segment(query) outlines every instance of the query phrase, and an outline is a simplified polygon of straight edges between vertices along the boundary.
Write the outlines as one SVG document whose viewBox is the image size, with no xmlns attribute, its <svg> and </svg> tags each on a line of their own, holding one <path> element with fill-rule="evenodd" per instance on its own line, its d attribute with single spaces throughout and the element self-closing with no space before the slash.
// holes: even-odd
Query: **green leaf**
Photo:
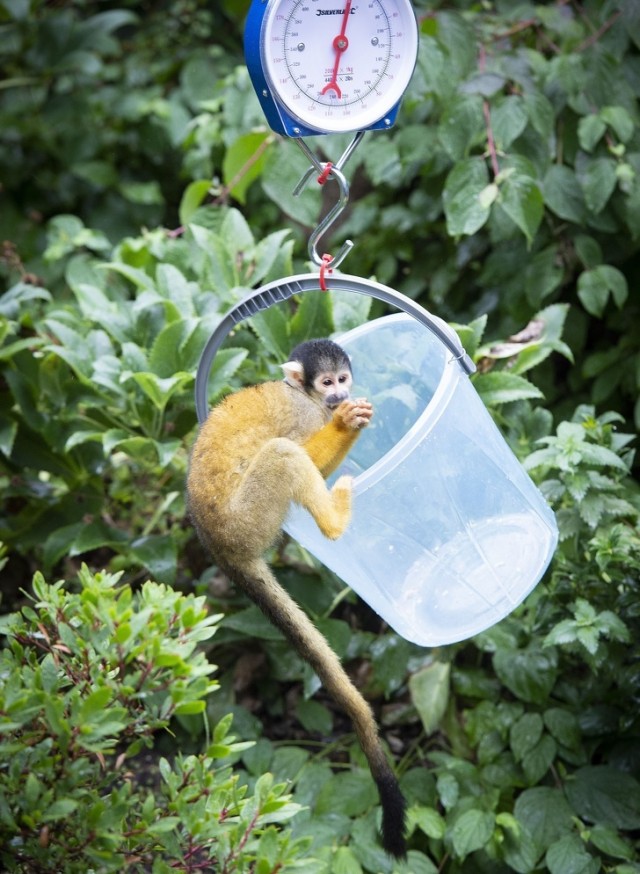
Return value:
<svg viewBox="0 0 640 874">
<path fill-rule="evenodd" d="M 0 416 L 0 452 L 5 455 L 6 459 L 10 457 L 18 431 L 18 423 Z"/>
<path fill-rule="evenodd" d="M 179 211 L 179 219 L 182 226 L 188 225 L 192 217 L 200 206 L 207 195 L 211 188 L 211 180 L 207 179 L 202 179 L 191 182 L 184 191 L 180 202 Z"/>
<path fill-rule="evenodd" d="M 154 579 L 158 582 L 171 585 L 175 580 L 177 569 L 177 544 L 170 535 L 153 535 L 140 538 L 132 542 L 130 551 L 133 558 L 148 569 Z"/>
<path fill-rule="evenodd" d="M 551 846 L 547 852 L 545 858 L 550 874 L 596 874 L 601 870 L 599 860 L 592 858 L 586 851 L 579 837 L 571 834 L 562 838 Z"/>
<path fill-rule="evenodd" d="M 188 317 L 193 317 L 197 315 L 194 303 L 194 297 L 198 289 L 196 284 L 188 281 L 183 272 L 172 264 L 159 264 L 156 270 L 157 291 L 164 299 L 175 304 L 176 315 L 173 308 L 165 306 L 165 313 L 168 318 L 179 321 L 181 316 L 188 324 Z"/>
<path fill-rule="evenodd" d="M 69 798 L 63 798 L 53 802 L 43 814 L 42 818 L 43 822 L 49 822 L 65 818 L 75 812 L 78 807 L 78 802 Z"/>
<path fill-rule="evenodd" d="M 292 348 L 289 332 L 289 322 L 282 306 L 271 306 L 251 317 L 249 323 L 266 349 L 277 361 L 285 362 Z"/>
<path fill-rule="evenodd" d="M 164 203 L 162 192 L 159 181 L 154 180 L 146 182 L 138 181 L 121 182 L 119 188 L 125 199 L 134 204 L 147 205 L 160 205 Z"/>
<path fill-rule="evenodd" d="M 602 250 L 600 245 L 593 237 L 583 234 L 578 234 L 574 240 L 574 245 L 578 256 L 584 267 L 588 269 L 598 266 L 602 261 Z"/>
<path fill-rule="evenodd" d="M 522 650 L 500 649 L 493 656 L 494 667 L 501 681 L 521 700 L 532 703 L 542 704 L 546 703 L 555 683 L 557 675 L 557 657 L 553 651 L 542 650 L 533 645 L 529 648 Z"/>
<path fill-rule="evenodd" d="M 464 79 L 476 71 L 477 61 L 473 44 L 475 35 L 472 24 L 459 12 L 451 10 L 440 10 L 436 20 L 436 34 L 438 42 L 445 50 L 447 57 L 447 75 L 449 87 L 452 87 L 451 83 Z"/>
<path fill-rule="evenodd" d="M 485 125 L 482 98 L 476 94 L 458 94 L 447 105 L 442 115 L 438 129 L 439 139 L 452 160 L 457 161 L 467 156 L 476 141 L 485 135 Z"/>
<path fill-rule="evenodd" d="M 623 307 L 628 295 L 628 288 L 627 281 L 623 273 L 616 268 L 609 265 L 600 265 L 590 270 L 583 271 L 578 278 L 578 295 L 584 307 L 590 314 L 598 317 L 602 316 L 610 295 L 619 308 Z"/>
<path fill-rule="evenodd" d="M 531 90 L 526 92 L 523 96 L 524 102 L 529 119 L 534 130 L 547 142 L 552 136 L 555 122 L 554 108 L 548 98 L 542 93 L 535 90 Z"/>
<path fill-rule="evenodd" d="M 294 240 L 290 239 L 291 233 L 289 229 L 285 228 L 268 235 L 259 241 L 255 247 L 253 260 L 247 264 L 247 275 L 244 281 L 253 285 L 261 282 L 265 283 L 277 279 L 292 272 L 291 255 Z"/>
<path fill-rule="evenodd" d="M 331 870 L 333 874 L 362 874 L 363 869 L 351 849 L 347 847 L 339 847 L 333 857 Z"/>
<path fill-rule="evenodd" d="M 495 814 L 473 809 L 467 811 L 458 817 L 451 831 L 451 837 L 454 850 L 457 856 L 463 859 L 471 853 L 481 849 L 488 843 L 492 836 L 495 824 Z"/>
<path fill-rule="evenodd" d="M 397 142 L 387 137 L 370 139 L 364 152 L 364 165 L 367 173 L 373 185 L 400 185 L 402 181 L 402 166 Z"/>
<path fill-rule="evenodd" d="M 475 376 L 473 382 L 475 388 L 485 405 L 489 407 L 520 400 L 541 398 L 543 396 L 539 389 L 524 377 L 503 371 L 495 371 Z"/>
<path fill-rule="evenodd" d="M 640 783 L 627 773 L 602 764 L 602 766 L 589 766 L 579 769 L 566 784 L 566 792 L 567 798 L 576 814 L 588 821 L 627 830 L 640 829 Z"/>
<path fill-rule="evenodd" d="M 539 741 L 542 735 L 543 729 L 543 724 L 542 717 L 536 713 L 526 713 L 516 722 L 512 726 L 510 732 L 510 744 L 517 761 L 521 761 L 527 753 L 531 751 Z"/>
<path fill-rule="evenodd" d="M 596 215 L 602 211 L 612 194 L 617 184 L 616 164 L 613 159 L 603 157 L 590 161 L 580 179 L 586 203 L 590 211 Z"/>
<path fill-rule="evenodd" d="M 268 772 L 261 775 L 256 782 L 254 793 L 259 806 L 262 807 L 267 801 L 274 785 L 274 775 Z"/>
<path fill-rule="evenodd" d="M 239 284 L 239 274 L 237 264 L 224 240 L 219 235 L 214 233 L 207 228 L 193 222 L 189 226 L 189 233 L 205 257 L 204 280 L 207 284 L 214 288 L 219 296 L 223 298 Z"/>
<path fill-rule="evenodd" d="M 539 854 L 534 841 L 529 831 L 510 815 L 502 813 L 496 817 L 497 824 L 501 827 L 503 840 L 501 850 L 505 861 L 511 869 L 519 874 L 528 874 L 535 869 Z"/>
<path fill-rule="evenodd" d="M 214 398 L 218 397 L 221 393 L 229 388 L 229 383 L 238 370 L 248 354 L 248 349 L 230 347 L 218 351 L 213 362 L 210 373 L 208 387 L 209 397 Z"/>
<path fill-rule="evenodd" d="M 446 822 L 439 812 L 432 808 L 419 806 L 421 807 L 413 807 L 409 809 L 409 817 L 427 836 L 436 840 L 441 840 L 444 836 L 446 832 Z"/>
<path fill-rule="evenodd" d="M 80 555 L 102 547 L 109 546 L 119 549 L 128 539 L 127 534 L 121 530 L 107 524 L 101 520 L 97 520 L 88 524 L 81 524 L 74 529 L 67 530 L 67 549 L 70 556 Z"/>
<path fill-rule="evenodd" d="M 34 807 L 42 793 L 43 785 L 38 778 L 33 772 L 27 774 L 24 786 L 24 793 L 27 803 L 30 807 Z"/>
<path fill-rule="evenodd" d="M 146 826 L 146 830 L 152 835 L 156 834 L 157 835 L 166 833 L 175 829 L 181 824 L 181 818 L 176 816 L 166 816 Z"/>
<path fill-rule="evenodd" d="M 330 291 L 331 309 L 336 332 L 341 333 L 346 332 L 366 322 L 369 316 L 373 299 L 367 295 Z"/>
<path fill-rule="evenodd" d="M 541 222 L 544 212 L 544 199 L 537 182 L 528 176 L 517 172 L 508 175 L 500 187 L 499 202 L 502 208 L 523 233 L 530 246 Z"/>
<path fill-rule="evenodd" d="M 599 114 L 591 114 L 580 119 L 578 126 L 578 136 L 581 148 L 591 153 L 606 131 L 606 123 Z"/>
<path fill-rule="evenodd" d="M 589 653 L 591 655 L 595 655 L 598 649 L 600 636 L 596 628 L 577 628 L 576 635 L 577 642 L 581 643 Z"/>
<path fill-rule="evenodd" d="M 499 151 L 505 151 L 523 132 L 528 122 L 528 115 L 524 99 L 517 95 L 508 95 L 491 107 L 491 123 L 496 146 Z"/>
<path fill-rule="evenodd" d="M 409 687 L 411 699 L 419 714 L 426 734 L 431 735 L 435 731 L 446 712 L 449 700 L 450 688 L 450 676 L 451 666 L 449 662 L 441 662 L 435 661 L 413 674 L 409 677 Z"/>
<path fill-rule="evenodd" d="M 289 141 L 279 141 L 276 148 L 269 150 L 261 180 L 262 186 L 267 194 L 286 214 L 306 227 L 312 227 L 316 225 L 319 217 L 321 205 L 321 188 L 315 181 L 315 176 L 300 194 L 294 198 L 293 189 L 309 168 L 309 162 L 298 148 Z M 332 187 L 336 186 L 334 182 L 327 182 Z"/>
<path fill-rule="evenodd" d="M 165 378 L 160 378 L 154 373 L 147 372 L 145 373 L 133 373 L 130 378 L 137 383 L 158 411 L 163 412 L 171 397 L 193 381 L 193 374 L 180 372 Z"/>
<path fill-rule="evenodd" d="M 573 827 L 572 812 L 561 790 L 549 787 L 541 786 L 525 790 L 518 797 L 515 802 L 514 811 L 516 817 L 529 831 L 540 854 L 546 851 L 551 844 L 563 835 L 569 833 Z"/>
<path fill-rule="evenodd" d="M 112 697 L 112 692 L 110 688 L 106 687 L 96 689 L 83 702 L 79 712 L 79 718 L 82 722 L 87 721 L 91 721 L 92 716 L 102 713 L 109 703 Z"/>
<path fill-rule="evenodd" d="M 223 162 L 223 181 L 232 197 L 244 205 L 246 198 L 246 193 L 250 185 L 262 175 L 266 159 L 266 146 L 275 140 L 273 134 L 266 132 L 252 132 L 240 136 L 227 148 Z"/>
<path fill-rule="evenodd" d="M 456 163 L 446 179 L 443 192 L 443 200 L 448 232 L 451 236 L 470 235 L 475 234 L 489 219 L 490 208 L 480 202 L 480 195 L 489 182 L 488 170 L 483 159 L 471 157 Z"/>
<path fill-rule="evenodd" d="M 577 641 L 577 626 L 574 620 L 565 619 L 556 624 L 546 636 L 544 642 L 544 646 L 557 645 L 565 645 L 573 643 Z"/>
<path fill-rule="evenodd" d="M 312 700 L 308 700 L 300 699 L 296 705 L 296 716 L 303 726 L 309 732 L 315 732 L 325 736 L 330 735 L 333 727 L 333 719 L 329 709 L 319 702 Z"/>
<path fill-rule="evenodd" d="M 174 712 L 176 716 L 185 715 L 191 715 L 203 713 L 206 708 L 206 702 L 203 700 L 196 700 L 192 701 L 188 701 L 180 703 L 177 705 Z M 208 754 L 215 758 L 213 753 L 209 749 Z"/>
<path fill-rule="evenodd" d="M 554 760 L 557 749 L 556 744 L 552 737 L 545 734 L 540 739 L 536 745 L 525 754 L 522 760 L 523 769 L 529 783 L 533 785 L 540 782 L 551 766 Z"/>
<path fill-rule="evenodd" d="M 327 293 L 320 291 L 311 291 L 306 293 L 300 298 L 298 309 L 290 321 L 290 342 L 294 345 L 316 337 L 330 336 L 334 330 L 331 306 L 331 299 Z"/>
<path fill-rule="evenodd" d="M 580 225 L 584 224 L 586 220 L 586 207 L 582 189 L 573 171 L 564 165 L 555 164 L 550 167 L 545 176 L 542 189 L 544 196 L 544 201 L 548 208 L 559 217 Z"/>
<path fill-rule="evenodd" d="M 246 636 L 253 637 L 264 640 L 279 641 L 283 639 L 282 635 L 256 606 L 252 606 L 233 614 L 229 614 L 224 618 L 223 625 L 226 628 L 230 628 L 241 633 Z"/>
<path fill-rule="evenodd" d="M 370 808 L 372 787 L 371 777 L 368 771 L 361 770 L 349 772 L 339 773 L 330 780 L 326 781 L 317 799 L 315 811 L 319 814 L 343 814 L 350 817 L 363 815 Z"/>
<path fill-rule="evenodd" d="M 557 742 L 568 749 L 580 749 L 581 734 L 578 720 L 574 713 L 559 707 L 546 709 L 543 716 L 545 725 Z"/>
<path fill-rule="evenodd" d="M 188 342 L 200 326 L 199 320 L 194 318 L 186 318 L 171 322 L 160 331 L 152 345 L 149 355 L 148 364 L 153 373 L 162 378 L 171 378 L 178 372 L 189 372 L 196 369 L 201 350 Z"/>
<path fill-rule="evenodd" d="M 615 133 L 619 140 L 623 143 L 627 143 L 632 137 L 636 129 L 636 123 L 627 110 L 621 106 L 606 106 L 600 112 L 600 117 Z"/>
<path fill-rule="evenodd" d="M 590 842 L 599 850 L 605 854 L 614 858 L 619 858 L 629 860 L 634 859 L 634 851 L 631 845 L 620 836 L 614 829 L 601 825 L 597 825 L 590 829 L 589 837 Z"/>
</svg>

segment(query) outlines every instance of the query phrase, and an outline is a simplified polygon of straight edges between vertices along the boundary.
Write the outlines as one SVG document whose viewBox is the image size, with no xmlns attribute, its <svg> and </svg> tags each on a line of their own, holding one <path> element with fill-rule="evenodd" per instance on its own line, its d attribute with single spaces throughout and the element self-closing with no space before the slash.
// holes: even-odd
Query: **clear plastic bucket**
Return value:
<svg viewBox="0 0 640 874">
<path fill-rule="evenodd" d="M 308 512 L 293 506 L 284 529 L 358 593 L 398 634 L 420 645 L 437 646 L 465 639 L 490 627 L 511 612 L 538 583 L 558 543 L 555 516 L 506 443 L 452 350 L 431 330 L 411 316 L 401 313 L 369 322 L 337 339 L 352 357 L 358 392 L 374 403 L 374 420 L 362 433 L 338 474 L 354 475 L 353 518 L 347 531 L 337 542 L 324 539 Z"/>
</svg>

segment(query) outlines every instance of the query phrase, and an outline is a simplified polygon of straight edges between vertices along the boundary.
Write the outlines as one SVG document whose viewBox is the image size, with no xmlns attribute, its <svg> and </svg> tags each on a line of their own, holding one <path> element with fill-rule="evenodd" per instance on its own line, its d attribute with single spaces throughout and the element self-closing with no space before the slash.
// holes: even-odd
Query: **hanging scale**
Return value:
<svg viewBox="0 0 640 874">
<path fill-rule="evenodd" d="M 295 140 L 312 165 L 293 191 L 299 195 L 315 170 L 322 185 L 329 179 L 338 184 L 338 200 L 311 235 L 308 244 L 309 258 L 320 270 L 320 287 L 326 290 L 325 273 L 339 266 L 353 246 L 348 239 L 335 256 L 319 253 L 317 244 L 348 204 L 349 186 L 342 170 L 367 130 L 387 129 L 392 126 L 415 66 L 418 48 L 418 30 L 411 0 L 328 0 L 252 0 L 245 31 L 245 57 L 250 76 L 266 118 L 273 130 Z M 353 140 L 335 164 L 325 163 L 315 156 L 302 138 L 306 136 L 355 132 Z"/>
<path fill-rule="evenodd" d="M 245 33 L 245 53 L 250 76 L 270 126 L 277 132 L 292 137 L 388 128 L 393 124 L 402 97 L 410 81 L 417 57 L 418 35 L 415 15 L 409 0 L 254 0 L 249 11 Z"/>
</svg>

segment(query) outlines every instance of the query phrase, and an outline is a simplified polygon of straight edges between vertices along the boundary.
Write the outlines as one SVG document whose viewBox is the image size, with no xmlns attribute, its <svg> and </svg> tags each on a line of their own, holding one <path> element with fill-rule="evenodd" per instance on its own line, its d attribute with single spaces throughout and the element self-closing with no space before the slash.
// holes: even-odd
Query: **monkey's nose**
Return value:
<svg viewBox="0 0 640 874">
<path fill-rule="evenodd" d="M 333 409 L 343 402 L 343 401 L 348 399 L 349 395 L 348 392 L 344 392 L 340 393 L 337 393 L 327 396 L 326 400 L 326 404 L 329 408 Z"/>
</svg>

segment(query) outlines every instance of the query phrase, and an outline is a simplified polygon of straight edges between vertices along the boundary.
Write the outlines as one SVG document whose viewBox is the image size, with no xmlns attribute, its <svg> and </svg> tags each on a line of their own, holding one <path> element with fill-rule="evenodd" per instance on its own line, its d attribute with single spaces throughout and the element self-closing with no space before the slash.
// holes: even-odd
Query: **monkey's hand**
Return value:
<svg viewBox="0 0 640 874">
<path fill-rule="evenodd" d="M 333 421 L 337 427 L 348 430 L 358 430 L 368 425 L 373 415 L 373 405 L 364 398 L 357 398 L 344 401 L 337 407 L 333 414 Z"/>
</svg>

